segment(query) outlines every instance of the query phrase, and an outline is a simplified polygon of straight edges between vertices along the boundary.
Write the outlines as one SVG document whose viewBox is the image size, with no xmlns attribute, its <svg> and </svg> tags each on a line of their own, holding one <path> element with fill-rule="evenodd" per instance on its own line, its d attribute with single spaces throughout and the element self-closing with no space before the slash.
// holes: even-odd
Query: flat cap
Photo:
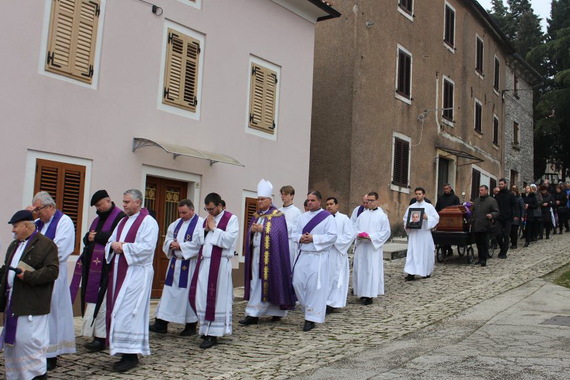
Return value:
<svg viewBox="0 0 570 380">
<path fill-rule="evenodd" d="M 9 224 L 14 224 L 21 221 L 34 221 L 34 219 L 31 211 L 25 210 L 20 210 L 15 213 L 12 217 L 8 223 Z"/>
<path fill-rule="evenodd" d="M 93 206 L 99 201 L 104 198 L 110 197 L 109 196 L 106 190 L 97 190 L 93 195 L 91 199 L 91 206 Z"/>
</svg>

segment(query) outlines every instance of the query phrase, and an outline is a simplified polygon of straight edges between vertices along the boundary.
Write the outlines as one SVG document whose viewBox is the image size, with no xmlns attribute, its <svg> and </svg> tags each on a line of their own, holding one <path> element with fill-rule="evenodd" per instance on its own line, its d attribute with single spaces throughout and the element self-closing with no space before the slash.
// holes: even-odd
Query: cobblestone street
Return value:
<svg viewBox="0 0 570 380">
<path fill-rule="evenodd" d="M 432 278 L 405 283 L 403 271 L 404 259 L 385 261 L 386 294 L 369 306 L 362 306 L 356 297 L 349 296 L 347 308 L 328 316 L 326 323 L 307 333 L 302 332 L 303 316 L 298 309 L 278 324 L 263 320 L 256 326 L 241 327 L 237 322 L 243 315 L 245 304 L 237 290 L 234 305 L 234 331 L 232 336 L 220 339 L 218 345 L 208 350 L 198 349 L 199 337 L 179 337 L 182 325 L 170 324 L 168 335 L 150 334 L 152 356 L 142 358 L 139 366 L 126 374 L 111 373 L 111 366 L 117 359 L 109 356 L 107 351 L 95 354 L 86 352 L 82 345 L 87 341 L 81 337 L 77 338 L 78 354 L 60 357 L 57 369 L 49 373 L 51 379 L 151 379 L 174 378 L 197 379 L 287 379 L 324 366 L 420 329 L 544 275 L 570 262 L 570 232 L 533 244 L 529 247 L 509 251 L 508 260 L 490 259 L 486 268 L 466 264 L 465 258 L 457 256 L 457 251 L 443 263 L 437 263 Z M 76 332 L 81 321 L 76 317 Z"/>
</svg>

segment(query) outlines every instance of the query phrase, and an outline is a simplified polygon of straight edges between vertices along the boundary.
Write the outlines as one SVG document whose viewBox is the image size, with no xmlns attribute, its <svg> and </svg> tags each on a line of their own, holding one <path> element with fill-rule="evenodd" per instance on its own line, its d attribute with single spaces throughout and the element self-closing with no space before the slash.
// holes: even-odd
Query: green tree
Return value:
<svg viewBox="0 0 570 380">
<path fill-rule="evenodd" d="M 538 176 L 542 174 L 547 160 L 556 162 L 565 174 L 570 164 L 570 0 L 552 0 L 551 11 L 551 17 L 548 21 L 548 30 L 545 43 L 531 50 L 528 55 L 529 61 L 541 62 L 541 71 L 546 75 L 546 79 L 538 94 L 535 110 L 535 174 Z"/>
</svg>

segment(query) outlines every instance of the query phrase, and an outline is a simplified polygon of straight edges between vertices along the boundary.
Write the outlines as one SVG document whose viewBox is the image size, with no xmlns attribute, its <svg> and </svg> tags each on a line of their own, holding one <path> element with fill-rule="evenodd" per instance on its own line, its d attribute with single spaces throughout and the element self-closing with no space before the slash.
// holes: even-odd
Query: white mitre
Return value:
<svg viewBox="0 0 570 380">
<path fill-rule="evenodd" d="M 257 196 L 259 197 L 263 197 L 272 198 L 273 186 L 270 182 L 264 179 L 261 179 L 257 186 Z"/>
</svg>

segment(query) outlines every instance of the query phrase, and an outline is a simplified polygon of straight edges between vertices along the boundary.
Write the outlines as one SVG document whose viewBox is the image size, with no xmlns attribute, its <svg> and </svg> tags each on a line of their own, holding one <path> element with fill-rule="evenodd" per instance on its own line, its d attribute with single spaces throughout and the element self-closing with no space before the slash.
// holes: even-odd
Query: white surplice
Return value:
<svg viewBox="0 0 570 380">
<path fill-rule="evenodd" d="M 198 322 L 198 318 L 189 303 L 189 295 L 190 283 L 196 267 L 197 257 L 202 243 L 203 232 L 202 227 L 205 220 L 196 214 L 192 218 L 198 218 L 195 228 L 193 232 L 191 241 L 184 241 L 187 229 L 192 219 L 183 222 L 178 232 L 176 240 L 174 236 L 174 230 L 181 219 L 179 218 L 168 227 L 167 234 L 162 248 L 170 263 L 171 257 L 176 257 L 172 286 L 164 285 L 162 295 L 155 314 L 156 318 L 170 322 L 185 324 Z M 179 287 L 179 283 L 183 260 L 189 260 L 188 277 L 188 281 L 186 287 Z M 175 241 L 180 244 L 180 250 L 174 250 L 170 249 L 170 244 Z"/>
<path fill-rule="evenodd" d="M 51 302 L 50 311 L 48 315 L 49 333 L 50 338 L 46 356 L 48 358 L 53 358 L 63 354 L 76 352 L 75 341 L 73 314 L 69 284 L 67 277 L 67 261 L 75 246 L 75 230 L 73 222 L 69 216 L 63 214 L 58 223 L 53 241 L 57 246 L 58 250 L 59 270 L 59 274 L 57 279 L 54 284 Z M 40 232 L 45 235 L 54 217 L 45 224 Z"/>
<path fill-rule="evenodd" d="M 431 232 L 431 229 L 435 227 L 439 221 L 439 216 L 432 204 L 424 202 L 417 202 L 409 206 L 403 218 L 404 226 L 407 220 L 410 208 L 423 208 L 428 220 L 422 220 L 422 229 L 406 229 L 408 236 L 408 247 L 404 272 L 413 275 L 426 276 L 430 275 L 433 271 L 435 263 L 435 246 Z"/>
<path fill-rule="evenodd" d="M 355 253 L 353 267 L 353 288 L 355 296 L 374 298 L 384 293 L 383 247 L 383 245 L 388 239 L 391 232 L 388 218 L 381 208 L 377 208 L 374 210 L 365 210 L 358 218 L 356 224 L 356 235 L 365 232 L 369 235 L 370 239 L 366 239 L 356 238 Z"/>
<path fill-rule="evenodd" d="M 234 254 L 234 248 L 238 238 L 239 232 L 239 223 L 236 216 L 232 215 L 229 220 L 225 231 L 218 228 L 213 231 L 209 231 L 203 239 L 202 260 L 199 267 L 195 306 L 197 315 L 200 322 L 200 334 L 203 335 L 219 337 L 232 334 L 232 311 L 233 297 L 232 266 L 231 259 Z M 205 318 L 207 303 L 207 294 L 209 273 L 213 246 L 218 246 L 222 248 L 222 255 L 218 275 L 215 308 L 215 317 L 214 321 L 206 321 Z M 215 224 L 218 225 L 219 221 L 226 211 L 224 211 L 215 217 Z M 206 231 L 202 229 L 203 235 Z"/>
<path fill-rule="evenodd" d="M 123 243 L 123 253 L 128 265 L 124 281 L 114 302 L 108 339 L 110 348 L 110 354 L 115 355 L 120 353 L 150 355 L 148 323 L 150 307 L 150 299 L 153 276 L 153 258 L 159 232 L 158 223 L 148 214 L 143 220 L 136 234 L 134 243 Z M 124 242 L 131 227 L 138 216 L 140 212 L 128 217 L 120 236 L 117 236 L 118 226 L 113 232 L 105 248 L 107 264 L 114 260 L 113 289 L 116 289 L 117 274 L 119 255 L 110 249 L 113 242 Z M 109 292 L 106 297 L 114 297 Z"/>
<path fill-rule="evenodd" d="M 336 308 L 341 308 L 346 306 L 349 281 L 349 270 L 348 251 L 355 237 L 353 225 L 352 221 L 344 214 L 338 212 L 334 214 L 337 230 L 337 238 L 330 251 L 329 256 L 329 270 L 330 284 L 327 305 Z"/>
<path fill-rule="evenodd" d="M 337 238 L 336 223 L 331 214 L 309 232 L 313 237 L 312 243 L 304 243 L 300 244 L 300 253 L 293 270 L 293 284 L 296 296 L 305 313 L 305 320 L 319 323 L 323 323 L 325 319 L 327 298 L 329 291 L 329 268 L 328 259 L 330 250 Z M 303 233 L 302 230 L 321 210 L 305 212 L 299 217 L 298 222 L 293 234 L 294 238 L 298 243 Z"/>
<path fill-rule="evenodd" d="M 292 204 L 290 206 L 278 208 L 284 214 L 286 219 L 288 236 L 290 257 L 291 263 L 292 268 L 294 264 L 298 253 L 298 242 L 293 239 L 293 230 L 294 232 L 298 221 L 298 219 L 302 213 L 301 210 Z"/>
</svg>

